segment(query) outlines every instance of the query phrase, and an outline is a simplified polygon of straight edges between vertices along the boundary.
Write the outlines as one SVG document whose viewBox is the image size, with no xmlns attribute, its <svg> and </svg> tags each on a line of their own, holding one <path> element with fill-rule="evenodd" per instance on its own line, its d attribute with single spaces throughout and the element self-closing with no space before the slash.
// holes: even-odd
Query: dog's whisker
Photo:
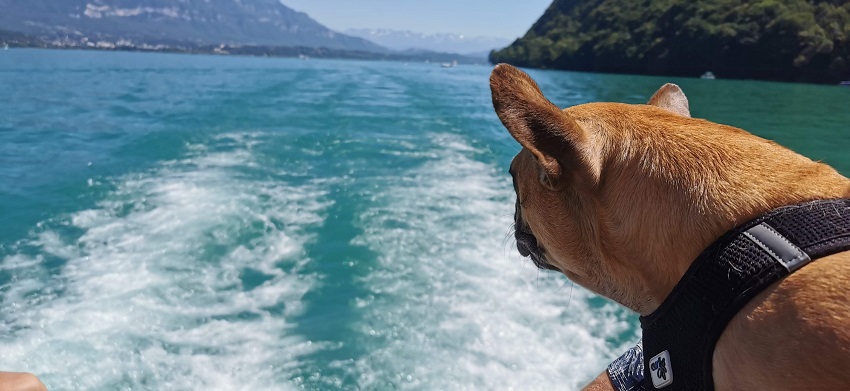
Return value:
<svg viewBox="0 0 850 391">
<path fill-rule="evenodd" d="M 507 245 L 510 240 L 513 239 L 515 240 L 515 235 L 514 237 L 515 230 L 513 226 L 514 225 L 512 225 L 506 234 L 503 240 L 503 246 Z"/>
<path fill-rule="evenodd" d="M 540 285 L 540 278 L 539 280 L 540 274 L 540 270 L 538 267 L 536 277 L 536 283 L 538 289 Z"/>
<path fill-rule="evenodd" d="M 557 294 L 561 292 L 561 291 L 570 281 L 568 280 L 562 284 L 555 293 Z"/>
</svg>

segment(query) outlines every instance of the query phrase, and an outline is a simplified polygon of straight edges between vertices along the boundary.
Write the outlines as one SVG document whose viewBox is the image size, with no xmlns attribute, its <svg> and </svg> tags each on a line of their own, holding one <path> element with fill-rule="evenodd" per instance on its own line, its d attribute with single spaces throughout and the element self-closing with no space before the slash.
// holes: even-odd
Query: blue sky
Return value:
<svg viewBox="0 0 850 391">
<path fill-rule="evenodd" d="M 319 22 L 334 30 L 340 31 L 350 28 L 381 28 L 428 33 L 456 33 L 471 36 L 485 36 L 507 38 L 515 38 L 523 35 L 543 13 L 552 0 L 280 0 L 286 6 L 308 14 Z"/>
</svg>

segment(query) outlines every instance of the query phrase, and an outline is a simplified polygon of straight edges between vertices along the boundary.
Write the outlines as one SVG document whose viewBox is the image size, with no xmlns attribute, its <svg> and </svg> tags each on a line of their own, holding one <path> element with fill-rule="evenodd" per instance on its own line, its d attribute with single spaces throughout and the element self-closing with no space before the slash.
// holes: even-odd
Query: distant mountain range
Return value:
<svg viewBox="0 0 850 391">
<path fill-rule="evenodd" d="M 328 29 L 305 14 L 286 7 L 279 0 L 28 0 L 0 0 L 0 29 L 28 34 L 44 41 L 126 41 L 150 44 L 237 45 L 325 48 L 382 53 L 387 49 L 365 39 L 338 33 Z"/>
<path fill-rule="evenodd" d="M 491 37 L 473 37 L 457 34 L 425 34 L 412 32 L 383 29 L 350 29 L 344 31 L 346 34 L 366 39 L 393 50 L 423 50 L 455 53 L 485 57 L 491 50 L 501 48 L 511 43 L 511 39 Z"/>
</svg>

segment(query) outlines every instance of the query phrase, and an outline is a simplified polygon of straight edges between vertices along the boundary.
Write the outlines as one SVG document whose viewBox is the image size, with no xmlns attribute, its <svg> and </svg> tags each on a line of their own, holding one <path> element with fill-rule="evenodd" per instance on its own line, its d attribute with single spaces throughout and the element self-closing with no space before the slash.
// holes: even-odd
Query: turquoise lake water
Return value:
<svg viewBox="0 0 850 391">
<path fill-rule="evenodd" d="M 527 390 L 576 389 L 595 376 L 639 336 L 636 316 L 550 272 L 539 271 L 517 254 L 509 235 L 514 199 L 507 164 L 519 148 L 500 124 L 491 107 L 488 83 L 490 67 L 460 66 L 448 69 L 426 64 L 65 51 L 11 50 L 0 53 L 0 316 L 0 369 L 34 372 L 55 390 L 411 389 L 416 390 L 504 389 Z M 595 101 L 645 102 L 663 82 L 677 82 L 689 96 L 694 116 L 745 128 L 850 173 L 850 87 L 530 71 L 550 99 L 563 106 Z"/>
</svg>

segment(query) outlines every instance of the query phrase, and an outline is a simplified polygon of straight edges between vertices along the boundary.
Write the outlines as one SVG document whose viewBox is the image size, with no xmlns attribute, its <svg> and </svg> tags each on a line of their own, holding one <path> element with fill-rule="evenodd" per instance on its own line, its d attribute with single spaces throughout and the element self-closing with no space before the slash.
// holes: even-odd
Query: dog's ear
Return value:
<svg viewBox="0 0 850 391">
<path fill-rule="evenodd" d="M 661 87 L 651 98 L 647 104 L 662 108 L 685 117 L 691 117 L 688 100 L 687 98 L 679 86 L 668 83 Z"/>
<path fill-rule="evenodd" d="M 588 178 L 595 183 L 599 174 L 598 164 L 594 164 L 587 133 L 567 114 L 544 97 L 538 86 L 527 74 L 512 66 L 505 64 L 498 64 L 491 74 L 490 81 L 493 105 L 500 120 L 516 140 L 533 154 L 543 169 L 549 186 L 556 187 L 564 174 L 564 170 L 573 170 L 580 174 L 589 174 Z"/>
</svg>

